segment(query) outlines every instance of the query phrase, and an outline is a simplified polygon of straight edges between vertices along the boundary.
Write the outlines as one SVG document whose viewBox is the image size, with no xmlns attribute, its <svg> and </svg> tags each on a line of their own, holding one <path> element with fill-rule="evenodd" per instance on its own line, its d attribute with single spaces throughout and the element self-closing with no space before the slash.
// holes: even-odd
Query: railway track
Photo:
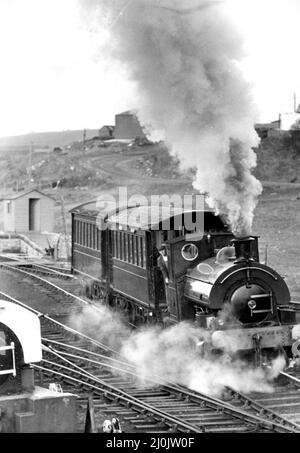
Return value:
<svg viewBox="0 0 300 453">
<path fill-rule="evenodd" d="M 137 410 L 140 419 L 143 409 L 148 402 L 176 415 L 183 416 L 189 421 L 194 422 L 201 432 L 235 432 L 251 430 L 254 422 L 256 431 L 261 426 L 260 422 L 274 424 L 276 430 L 296 432 L 300 429 L 294 421 L 280 414 L 251 397 L 232 391 L 232 399 L 230 403 L 210 398 L 177 385 L 164 383 L 164 388 L 161 387 L 163 379 L 159 378 L 154 391 L 153 382 L 149 382 L 150 388 L 140 390 L 136 387 L 137 373 L 122 361 L 122 367 L 115 366 L 122 375 L 126 374 L 127 378 L 123 381 L 112 375 L 112 364 L 95 363 L 91 357 L 92 349 L 100 350 L 100 354 L 117 354 L 113 350 L 95 340 L 75 332 L 72 328 L 58 322 L 62 317 L 61 313 L 57 316 L 53 315 L 54 320 L 48 316 L 42 316 L 43 341 L 45 348 L 45 357 L 51 358 L 39 368 L 45 378 L 54 377 L 66 385 L 76 389 L 78 386 L 84 388 L 84 394 L 88 395 L 91 391 L 99 399 L 100 395 L 107 393 L 107 385 L 111 392 L 109 402 L 101 402 L 102 409 L 107 407 L 108 412 L 115 398 L 120 403 L 120 391 L 124 392 L 124 402 L 128 407 L 128 395 L 139 400 L 144 398 Z M 31 278 L 49 292 L 60 295 L 60 301 L 68 315 L 85 304 L 90 306 L 90 302 L 73 293 L 79 292 L 79 284 L 72 276 L 65 272 L 35 263 L 15 264 L 0 263 L 1 267 L 7 270 L 18 272 L 25 277 Z M 134 425 L 134 430 L 141 426 L 145 429 L 158 429 L 156 418 L 154 425 L 145 423 Z M 253 418 L 249 425 L 244 425 L 240 422 L 247 414 L 253 417 L 257 417 L 255 424 Z M 66 367 L 66 354 L 71 354 L 65 350 L 70 347 L 76 352 Z M 240 417 L 236 417 L 233 424 L 226 411 L 236 410 Z M 165 429 L 172 431 L 181 424 L 172 423 L 166 424 Z M 92 377 L 79 369 L 84 364 L 83 370 L 92 367 Z M 101 374 L 103 366 L 106 371 L 106 380 Z M 61 357 L 55 356 L 55 361 L 49 356 L 62 353 Z M 55 352 L 51 341 L 57 341 Z M 208 399 L 213 408 L 207 407 Z M 116 383 L 116 387 L 111 390 L 112 383 Z M 69 316 L 63 316 L 66 323 Z M 94 368 L 100 367 L 100 379 L 98 375 L 99 369 Z M 89 382 L 82 382 L 83 377 Z M 41 317 L 40 312 L 33 310 Z M 83 398 L 85 405 L 88 399 Z M 91 383 L 91 378 L 97 382 Z M 202 417 L 206 422 L 201 423 Z M 210 417 L 207 421 L 205 416 Z M 149 415 L 145 416 L 148 420 Z"/>
<path fill-rule="evenodd" d="M 131 432 L 258 432 L 298 432 L 293 425 L 282 418 L 281 422 L 254 415 L 216 399 L 192 392 L 182 387 L 152 380 L 141 386 L 138 382 L 138 376 L 132 366 L 128 364 L 114 351 L 95 340 L 84 335 L 48 316 L 38 312 L 30 307 L 4 293 L 0 293 L 0 297 L 22 305 L 34 312 L 41 318 L 44 355 L 43 361 L 38 365 L 32 365 L 36 371 L 38 377 L 44 384 L 54 379 L 61 384 L 65 391 L 69 390 L 79 395 L 79 406 L 86 406 L 88 398 L 92 395 L 95 408 L 104 415 L 112 412 L 121 418 L 122 423 Z"/>
<path fill-rule="evenodd" d="M 300 371 L 299 368 L 295 370 L 289 369 L 281 372 L 275 382 L 275 392 L 268 394 L 253 392 L 246 396 L 255 404 L 259 405 L 263 408 L 273 412 L 273 413 L 282 417 L 291 422 L 300 429 Z"/>
<path fill-rule="evenodd" d="M 91 304 L 91 302 L 85 298 L 81 296 L 82 290 L 82 286 L 79 280 L 74 279 L 73 275 L 68 272 L 61 271 L 45 266 L 34 263 L 13 263 L 15 264 L 0 262 L 0 268 L 11 272 L 18 273 L 25 278 L 33 280 L 35 284 L 39 285 L 49 292 L 50 295 L 60 295 L 60 304 L 66 307 L 67 311 L 70 307 L 70 304 L 76 303 L 78 307 Z"/>
</svg>

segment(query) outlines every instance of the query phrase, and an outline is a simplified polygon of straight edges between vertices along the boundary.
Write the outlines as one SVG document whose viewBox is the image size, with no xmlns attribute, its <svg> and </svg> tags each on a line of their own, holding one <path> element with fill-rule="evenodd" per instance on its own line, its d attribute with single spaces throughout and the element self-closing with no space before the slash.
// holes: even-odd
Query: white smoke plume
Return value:
<svg viewBox="0 0 300 453">
<path fill-rule="evenodd" d="M 96 311 L 93 307 L 85 306 L 80 314 L 74 312 L 69 319 L 70 324 L 74 329 L 102 342 L 107 346 L 117 351 L 121 349 L 124 339 L 128 338 L 129 333 L 129 329 L 126 324 L 122 319 L 120 315 L 117 315 L 104 306 L 99 305 Z"/>
<path fill-rule="evenodd" d="M 209 195 L 208 202 L 217 211 L 226 215 L 234 232 L 239 236 L 250 235 L 254 209 L 262 189 L 260 182 L 251 174 L 251 169 L 256 166 L 256 156 L 251 147 L 259 143 L 254 127 L 256 113 L 252 99 L 251 88 L 240 70 L 239 63 L 244 56 L 242 40 L 226 13 L 226 2 L 207 0 L 116 0 L 84 0 L 84 7 L 92 13 L 94 19 L 99 8 L 99 20 L 110 32 L 109 39 L 101 50 L 103 55 L 109 54 L 121 61 L 126 67 L 129 75 L 136 83 L 140 99 L 133 101 L 138 102 L 139 116 L 142 124 L 149 125 L 156 130 L 163 130 L 172 153 L 177 154 L 184 167 L 198 167 L 194 185 L 196 189 Z"/>
<path fill-rule="evenodd" d="M 86 307 L 80 315 L 71 315 L 71 325 L 78 330 L 90 336 L 112 348 L 123 356 L 129 364 L 133 366 L 137 375 L 137 384 L 149 386 L 149 381 L 161 379 L 165 381 L 184 385 L 191 389 L 215 396 L 221 396 L 226 385 L 238 391 L 257 391 L 272 392 L 271 382 L 285 366 L 285 359 L 279 355 L 266 370 L 252 367 L 247 361 L 234 358 L 234 354 L 241 346 L 240 341 L 235 338 L 223 340 L 217 346 L 225 348 L 224 353 L 216 359 L 209 351 L 201 356 L 200 351 L 203 340 L 210 340 L 212 334 L 188 323 L 183 322 L 171 327 L 164 329 L 157 326 L 146 327 L 136 331 L 130 331 L 116 313 L 112 313 L 110 309 L 102 307 L 100 311 L 96 311 L 91 307 Z"/>
</svg>

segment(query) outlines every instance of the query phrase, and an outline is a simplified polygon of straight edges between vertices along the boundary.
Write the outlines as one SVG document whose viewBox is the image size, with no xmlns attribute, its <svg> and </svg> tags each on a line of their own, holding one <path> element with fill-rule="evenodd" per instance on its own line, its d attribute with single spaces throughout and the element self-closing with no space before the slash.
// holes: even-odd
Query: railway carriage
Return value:
<svg viewBox="0 0 300 453">
<path fill-rule="evenodd" d="M 72 209 L 72 271 L 85 279 L 87 296 L 107 304 L 123 312 L 132 324 L 160 323 L 166 326 L 185 320 L 193 321 L 199 328 L 214 331 L 215 346 L 226 343 L 226 336 L 233 334 L 243 350 L 255 350 L 259 352 L 266 348 L 289 348 L 293 345 L 292 330 L 296 322 L 296 313 L 290 301 L 289 291 L 282 277 L 273 269 L 259 262 L 258 236 L 236 239 L 222 218 L 209 209 L 201 211 L 184 211 L 175 207 L 125 206 L 117 209 L 104 211 L 97 208 L 97 203 L 93 201 Z"/>
</svg>

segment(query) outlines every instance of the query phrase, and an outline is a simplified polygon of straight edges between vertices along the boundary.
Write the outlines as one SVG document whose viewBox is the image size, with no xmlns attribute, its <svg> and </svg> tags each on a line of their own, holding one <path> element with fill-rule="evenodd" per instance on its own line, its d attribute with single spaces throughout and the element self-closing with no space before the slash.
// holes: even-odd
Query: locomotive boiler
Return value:
<svg viewBox="0 0 300 453">
<path fill-rule="evenodd" d="M 125 206 L 106 212 L 98 210 L 96 200 L 76 207 L 72 211 L 72 271 L 85 281 L 86 294 L 97 302 L 106 304 L 123 313 L 131 324 L 138 325 L 157 323 L 167 326 L 183 321 L 188 321 L 199 327 L 199 332 L 209 331 L 213 348 L 237 346 L 242 351 L 256 351 L 258 357 L 263 349 L 278 348 L 289 350 L 294 343 L 292 329 L 296 323 L 296 313 L 290 301 L 289 290 L 284 280 L 275 270 L 259 261 L 258 237 L 235 238 L 223 218 L 205 206 L 202 212 L 161 206 L 157 208 L 155 219 L 149 215 L 154 206 Z M 201 231 L 196 225 L 192 230 L 185 226 L 197 224 L 192 221 L 198 214 L 203 219 Z"/>
</svg>

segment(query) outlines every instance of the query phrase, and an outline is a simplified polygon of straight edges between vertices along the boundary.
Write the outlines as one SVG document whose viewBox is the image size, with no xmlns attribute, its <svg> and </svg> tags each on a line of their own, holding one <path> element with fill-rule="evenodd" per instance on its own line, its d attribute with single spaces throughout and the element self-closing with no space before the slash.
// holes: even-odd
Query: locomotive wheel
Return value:
<svg viewBox="0 0 300 453">
<path fill-rule="evenodd" d="M 129 308 L 129 304 L 127 300 L 122 298 L 118 298 L 117 297 L 115 306 L 117 310 L 123 312 L 127 312 L 128 308 Z"/>
<path fill-rule="evenodd" d="M 93 295 L 93 299 L 102 301 L 106 302 L 107 297 L 107 293 L 106 288 L 102 287 L 97 283 L 94 283 L 93 286 L 93 292 L 92 290 Z"/>
<path fill-rule="evenodd" d="M 90 284 L 88 283 L 86 283 L 84 287 L 85 296 L 90 299 L 92 299 L 92 289 Z"/>
</svg>

